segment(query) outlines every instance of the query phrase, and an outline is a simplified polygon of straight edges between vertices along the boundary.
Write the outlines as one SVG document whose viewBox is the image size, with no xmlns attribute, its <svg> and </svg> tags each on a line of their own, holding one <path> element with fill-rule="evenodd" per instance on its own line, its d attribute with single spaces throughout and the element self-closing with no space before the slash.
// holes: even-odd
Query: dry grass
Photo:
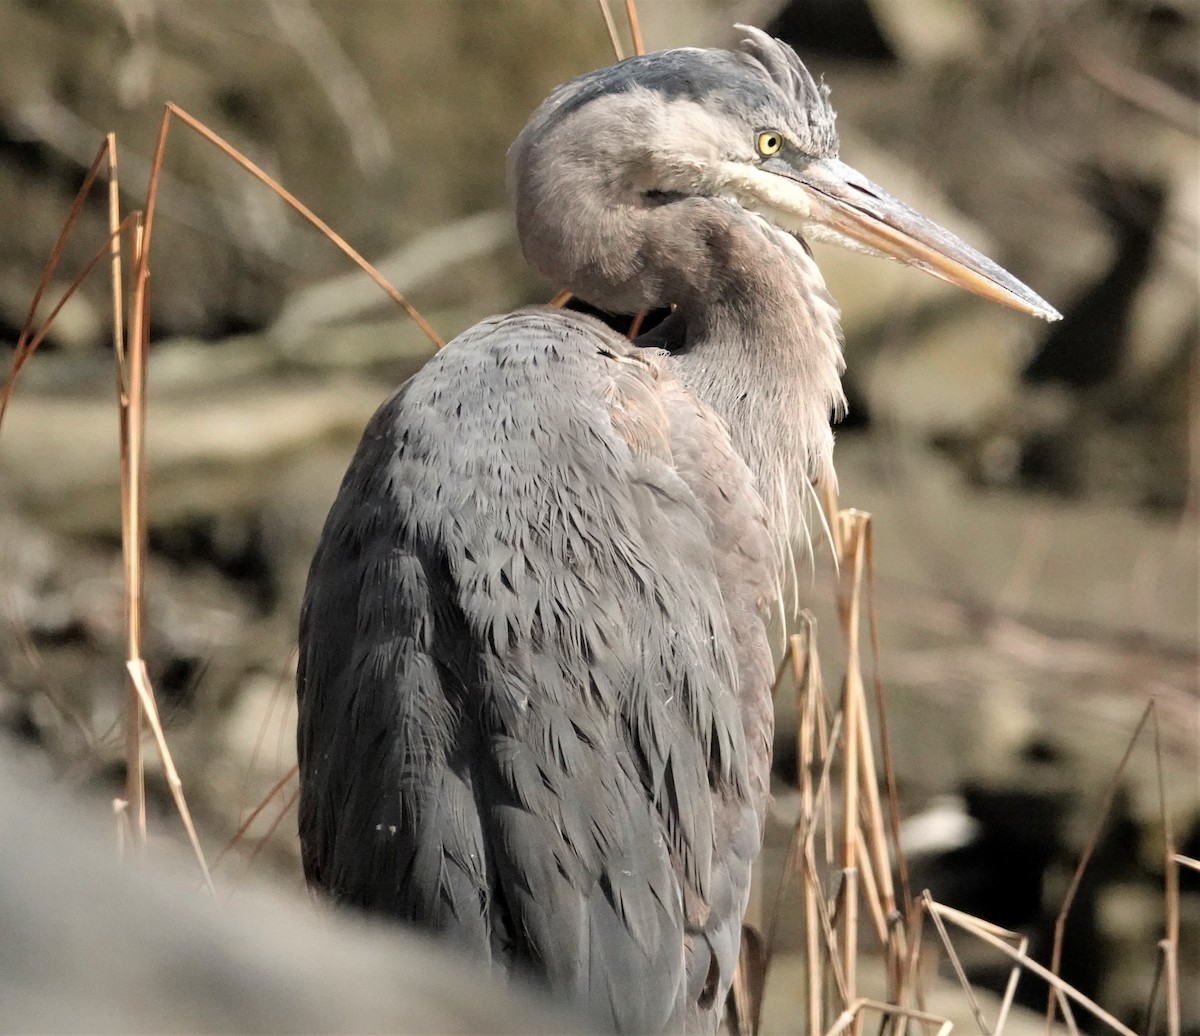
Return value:
<svg viewBox="0 0 1200 1036">
<path fill-rule="evenodd" d="M 800 895 L 803 905 L 806 982 L 795 1008 L 795 1029 L 811 1034 L 861 1032 L 867 1011 L 882 1015 L 884 1029 L 901 1033 L 910 1025 L 943 1036 L 952 1022 L 925 1009 L 924 983 L 939 952 L 944 952 L 981 1034 L 1004 1033 L 1018 978 L 1025 971 L 1048 984 L 1047 1033 L 1060 1016 L 1074 1034 L 1077 1006 L 1122 1036 L 1135 1032 L 1057 977 L 1066 920 L 1133 748 L 1152 718 L 1157 739 L 1157 712 L 1150 701 L 1119 764 L 1057 920 L 1051 966 L 1030 959 L 1023 937 L 909 891 L 899 840 L 900 808 L 888 741 L 872 589 L 872 521 L 867 513 L 840 509 L 828 486 L 823 497 L 834 560 L 834 589 L 844 648 L 842 681 L 836 695 L 824 683 L 811 614 L 801 615 L 781 667 L 776 692 L 790 685 L 797 698 L 800 813 L 765 935 L 748 928 L 734 988 L 735 1025 L 742 1032 L 758 1032 L 784 896 Z M 197 120 L 169 102 L 164 111 L 145 208 L 122 216 L 119 207 L 116 137 L 109 135 L 89 169 L 34 295 L 0 397 L 0 423 L 19 375 L 71 295 L 108 255 L 112 288 L 115 373 L 119 414 L 127 676 L 125 751 L 127 781 L 124 798 L 116 803 L 119 830 L 139 848 L 147 841 L 142 738 L 147 725 L 205 886 L 214 889 L 160 718 L 141 648 L 145 551 L 144 431 L 147 396 L 147 294 L 156 195 L 172 119 L 182 122 L 283 199 L 369 275 L 440 347 L 442 341 L 414 308 L 349 244 L 261 169 Z M 1165 924 L 1159 975 L 1147 1012 L 1146 1033 L 1153 1032 L 1154 1002 L 1162 1001 L 1168 1036 L 1179 1036 L 1180 1025 L 1177 962 L 1179 922 L 1178 882 L 1180 867 L 1200 871 L 1200 863 L 1175 851 L 1166 801 L 1162 801 Z M 35 320 L 74 225 L 102 169 L 108 172 L 109 234 L 40 324 Z M 958 929 L 1011 961 L 1010 978 L 996 1018 L 988 1020 L 967 978 L 947 926 Z M 258 847 L 290 812 L 298 792 L 285 793 L 297 773 L 286 772 L 242 824 L 217 861 L 244 836 L 276 797 L 286 796 Z M 860 972 L 870 961 L 882 968 L 887 1002 L 863 997 Z M 598 0 L 617 58 L 624 54 L 607 0 Z M 862 665 L 864 620 L 868 626 L 873 690 L 868 696 Z M 633 51 L 643 53 L 632 0 L 625 0 Z"/>
</svg>

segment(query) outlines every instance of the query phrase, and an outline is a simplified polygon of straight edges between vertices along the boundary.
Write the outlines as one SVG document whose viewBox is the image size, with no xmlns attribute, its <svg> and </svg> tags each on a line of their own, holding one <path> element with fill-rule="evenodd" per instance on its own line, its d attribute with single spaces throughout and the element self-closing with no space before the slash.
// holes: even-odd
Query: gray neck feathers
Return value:
<svg viewBox="0 0 1200 1036">
<path fill-rule="evenodd" d="M 743 214 L 727 228 L 724 289 L 680 309 L 687 328 L 684 348 L 673 356 L 672 368 L 687 387 L 725 419 L 733 443 L 754 474 L 774 527 L 790 537 L 800 531 L 808 493 L 807 479 L 833 479 L 831 415 L 845 407 L 840 378 L 843 365 L 837 309 L 813 260 L 794 238 L 754 217 Z"/>
<path fill-rule="evenodd" d="M 542 133 L 536 119 L 514 145 L 510 158 L 510 178 L 523 250 L 532 267 L 589 302 L 618 313 L 676 304 L 685 332 L 683 348 L 673 355 L 672 368 L 683 383 L 726 421 L 734 444 L 753 472 L 775 529 L 790 537 L 799 528 L 809 477 L 832 477 L 830 415 L 844 404 L 839 374 L 843 368 L 837 310 L 812 259 L 795 239 L 729 200 L 702 196 L 664 199 L 648 191 L 647 173 L 630 154 L 627 138 L 606 143 L 601 123 L 582 145 L 579 134 Z"/>
</svg>

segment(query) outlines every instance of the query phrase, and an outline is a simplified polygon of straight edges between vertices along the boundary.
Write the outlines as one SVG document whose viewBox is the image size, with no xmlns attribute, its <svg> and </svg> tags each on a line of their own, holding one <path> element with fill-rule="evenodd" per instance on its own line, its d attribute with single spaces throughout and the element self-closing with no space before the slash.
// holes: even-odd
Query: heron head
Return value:
<svg viewBox="0 0 1200 1036">
<path fill-rule="evenodd" d="M 739 51 L 678 49 L 636 57 L 578 78 L 558 88 L 537 111 L 510 151 L 509 177 L 527 256 L 546 273 L 569 254 L 571 269 L 587 269 L 591 284 L 640 275 L 613 252 L 621 225 L 619 210 L 656 208 L 695 198 L 717 199 L 759 216 L 799 238 L 823 241 L 904 262 L 982 296 L 1051 321 L 1060 315 L 1033 291 L 956 236 L 908 207 L 839 159 L 835 118 L 827 86 L 817 83 L 791 48 L 758 29 L 739 25 L 745 36 Z M 557 222 L 541 219 L 551 208 L 561 214 Z"/>
</svg>

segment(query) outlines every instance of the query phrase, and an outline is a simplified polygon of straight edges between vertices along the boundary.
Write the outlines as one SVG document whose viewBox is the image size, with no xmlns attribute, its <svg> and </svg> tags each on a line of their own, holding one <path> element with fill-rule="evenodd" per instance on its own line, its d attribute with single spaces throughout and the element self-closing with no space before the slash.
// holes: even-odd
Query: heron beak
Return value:
<svg viewBox="0 0 1200 1036">
<path fill-rule="evenodd" d="M 946 229 L 916 212 L 849 166 L 835 159 L 809 160 L 798 166 L 782 160 L 768 161 L 761 168 L 789 180 L 804 197 L 794 197 L 795 205 L 774 203 L 802 219 L 815 238 L 830 240 L 912 265 L 967 291 L 1048 321 L 1060 320 L 1061 314 L 1027 286 Z"/>
</svg>

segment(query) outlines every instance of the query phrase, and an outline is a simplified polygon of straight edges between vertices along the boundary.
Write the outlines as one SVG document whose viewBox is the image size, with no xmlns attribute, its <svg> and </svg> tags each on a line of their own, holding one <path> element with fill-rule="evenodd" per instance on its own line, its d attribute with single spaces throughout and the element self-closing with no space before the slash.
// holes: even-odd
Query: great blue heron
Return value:
<svg viewBox="0 0 1200 1036">
<path fill-rule="evenodd" d="M 829 96 L 784 43 L 748 27 L 740 51 L 681 49 L 639 56 L 565 83 L 536 112 L 511 149 L 509 174 L 523 254 L 540 273 L 602 309 L 622 313 L 674 305 L 670 317 L 632 343 L 591 317 L 538 306 L 482 322 L 453 340 L 373 416 L 332 507 L 311 569 L 299 635 L 300 832 L 307 880 L 337 900 L 442 932 L 493 965 L 538 976 L 621 1031 L 713 1030 L 731 982 L 768 793 L 773 665 L 763 618 L 780 576 L 779 551 L 808 479 L 831 470 L 831 413 L 841 405 L 839 313 L 804 242 L 809 237 L 899 259 L 987 297 L 1051 320 L 1056 311 L 1016 279 L 840 162 Z"/>
</svg>

